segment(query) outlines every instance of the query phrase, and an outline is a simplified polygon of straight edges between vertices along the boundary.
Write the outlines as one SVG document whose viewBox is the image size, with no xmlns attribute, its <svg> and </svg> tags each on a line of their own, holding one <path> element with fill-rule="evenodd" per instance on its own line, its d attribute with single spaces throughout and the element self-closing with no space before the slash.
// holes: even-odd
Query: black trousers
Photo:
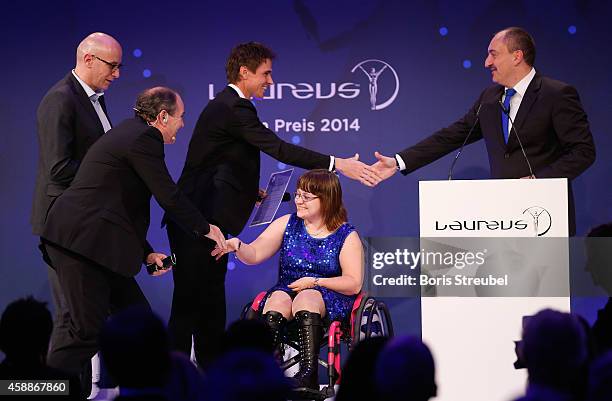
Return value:
<svg viewBox="0 0 612 401">
<path fill-rule="evenodd" d="M 173 270 L 174 288 L 171 312 L 169 323 L 169 329 L 175 349 L 190 356 L 193 338 L 195 357 L 200 367 L 206 369 L 216 357 L 224 334 L 226 322 L 225 280 L 228 259 L 227 254 L 217 262 L 210 254 L 215 245 L 212 241 L 193 238 L 173 223 L 169 222 L 167 226 L 169 240 L 172 251 L 176 256 L 176 266 Z"/>
<path fill-rule="evenodd" d="M 48 365 L 78 376 L 98 350 L 98 335 L 107 318 L 112 314 L 133 305 L 143 305 L 150 307 L 134 277 L 124 277 L 81 256 L 55 245 L 46 243 L 46 249 L 56 273 L 69 318 L 56 320 L 54 324 L 54 332 L 47 359 Z"/>
<path fill-rule="evenodd" d="M 63 339 L 69 337 L 70 323 L 70 315 L 59 281 L 56 271 L 53 267 L 47 265 L 48 281 L 49 281 L 55 313 L 53 321 L 53 329 L 48 349 L 49 351 L 57 349 L 56 344 L 62 343 Z M 85 397 L 89 395 L 91 391 L 92 373 L 92 368 L 90 363 L 86 363 L 83 370 L 80 374 L 81 388 Z M 47 360 L 54 357 L 47 354 Z"/>
<path fill-rule="evenodd" d="M 55 311 L 53 332 L 50 339 L 49 350 L 56 348 L 54 344 L 61 340 L 61 338 L 66 336 L 69 330 L 70 324 L 70 314 L 59 281 L 57 274 L 54 268 L 47 265 L 48 278 L 51 290 L 52 299 Z"/>
</svg>

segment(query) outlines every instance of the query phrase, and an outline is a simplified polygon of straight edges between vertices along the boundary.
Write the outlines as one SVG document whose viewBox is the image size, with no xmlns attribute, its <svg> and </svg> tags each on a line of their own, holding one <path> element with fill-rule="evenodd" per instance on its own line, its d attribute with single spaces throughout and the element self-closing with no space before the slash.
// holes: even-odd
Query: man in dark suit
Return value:
<svg viewBox="0 0 612 401">
<path fill-rule="evenodd" d="M 93 33 L 83 40 L 77 48 L 77 59 L 75 68 L 49 90 L 42 100 L 37 111 L 37 124 L 39 147 L 39 158 L 37 178 L 31 218 L 33 233 L 40 236 L 49 206 L 70 184 L 85 154 L 91 145 L 111 127 L 103 95 L 113 81 L 120 76 L 122 53 L 121 45 L 111 36 L 101 33 Z"/>
<path fill-rule="evenodd" d="M 37 126 L 39 149 L 38 169 L 31 218 L 32 229 L 34 234 L 39 236 L 42 232 L 46 215 L 51 204 L 70 185 L 88 148 L 111 127 L 106 107 L 104 93 L 115 79 L 119 78 L 122 56 L 121 46 L 114 38 L 106 34 L 97 32 L 91 34 L 81 41 L 76 50 L 76 67 L 49 90 L 42 100 L 37 111 Z M 63 337 L 69 336 L 69 314 L 54 270 L 48 266 L 48 275 L 55 312 L 54 326 L 50 349 L 52 353 L 58 348 L 53 345 Z"/>
<path fill-rule="evenodd" d="M 154 252 L 146 238 L 149 222 L 149 207 L 152 194 L 169 215 L 189 231 L 189 235 L 203 245 L 202 236 L 210 238 L 220 247 L 225 247 L 223 235 L 216 226 L 210 225 L 173 182 L 165 166 L 163 145 L 173 143 L 177 132 L 183 125 L 184 106 L 180 96 L 170 89 L 159 87 L 147 90 L 138 97 L 135 118 L 126 120 L 103 136 L 89 149 L 71 185 L 54 203 L 49 212 L 41 237 L 57 275 L 70 315 L 69 336 L 56 343 L 49 363 L 69 372 L 78 372 L 97 351 L 97 336 L 106 318 L 112 313 L 134 304 L 148 304 L 134 277 L 139 271 L 142 263 L 162 265 L 163 254 Z"/>
<path fill-rule="evenodd" d="M 413 146 L 397 153 L 393 158 L 374 153 L 378 160 L 374 165 L 384 180 L 399 170 L 405 175 L 461 147 L 466 139 L 468 144 L 484 138 L 488 152 L 491 178 L 562 178 L 575 179 L 595 161 L 595 149 L 586 114 L 583 109 L 577 92 L 572 86 L 540 75 L 534 70 L 535 44 L 531 36 L 522 28 L 511 27 L 498 32 L 490 42 L 484 66 L 491 71 L 493 80 L 496 84 L 484 90 L 467 114 L 452 125 L 437 132 Z M 570 185 L 569 213 L 570 233 L 575 233 L 575 220 L 572 194 Z M 518 132 L 531 167 L 527 164 L 517 137 Z M 475 126 L 471 136 L 467 139 L 468 131 Z"/>
<path fill-rule="evenodd" d="M 227 60 L 226 71 L 229 85 L 208 104 L 199 117 L 190 144 L 185 164 L 178 185 L 210 221 L 218 225 L 224 233 L 236 236 L 242 231 L 252 211 L 258 196 L 261 151 L 284 163 L 308 169 L 321 168 L 336 169 L 345 175 L 372 187 L 379 180 L 371 168 L 357 160 L 358 155 L 350 159 L 343 159 L 323 154 L 284 142 L 272 131 L 263 125 L 250 98 L 262 98 L 267 87 L 272 85 L 272 60 L 275 55 L 270 49 L 258 43 L 251 42 L 235 46 Z M 210 254 L 212 247 L 204 249 L 183 233 L 171 219 L 167 219 L 170 244 L 177 257 L 177 268 L 173 273 L 175 287 L 169 326 L 177 348 L 189 355 L 194 337 L 196 359 L 201 366 L 206 367 L 212 359 L 224 331 L 226 320 L 225 293 L 226 256 L 217 261 Z"/>
</svg>

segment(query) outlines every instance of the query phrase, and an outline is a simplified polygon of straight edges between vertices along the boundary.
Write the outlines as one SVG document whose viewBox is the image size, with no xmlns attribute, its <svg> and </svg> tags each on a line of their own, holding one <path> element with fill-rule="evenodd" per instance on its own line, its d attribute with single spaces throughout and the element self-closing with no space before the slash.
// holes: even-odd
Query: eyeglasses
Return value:
<svg viewBox="0 0 612 401">
<path fill-rule="evenodd" d="M 120 68 L 124 67 L 124 64 L 119 63 L 115 63 L 107 61 L 97 56 L 92 54 L 93 57 L 106 64 L 110 67 L 111 67 L 111 71 L 113 72 L 120 69 Z"/>
<path fill-rule="evenodd" d="M 304 203 L 307 203 L 319 197 L 317 196 L 316 196 L 296 191 L 294 194 L 294 200 L 297 201 L 299 197 Z"/>
</svg>

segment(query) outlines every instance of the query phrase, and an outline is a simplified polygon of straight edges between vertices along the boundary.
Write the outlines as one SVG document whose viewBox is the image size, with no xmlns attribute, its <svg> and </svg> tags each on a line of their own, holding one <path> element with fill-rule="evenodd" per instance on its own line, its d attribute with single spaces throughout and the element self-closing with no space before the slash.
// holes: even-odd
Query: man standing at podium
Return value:
<svg viewBox="0 0 612 401">
<path fill-rule="evenodd" d="M 378 161 L 373 165 L 384 180 L 399 171 L 405 175 L 440 158 L 462 146 L 484 138 L 489 158 L 491 178 L 567 178 L 570 182 L 590 166 L 595 160 L 595 148 L 586 114 L 583 109 L 576 89 L 565 83 L 548 78 L 537 73 L 534 67 L 536 52 L 535 44 L 531 35 L 522 28 L 510 27 L 495 34 L 490 43 L 484 65 L 491 72 L 494 85 L 485 89 L 467 113 L 453 124 L 436 132 L 418 143 L 399 152 L 393 158 L 374 152 Z M 569 189 L 569 225 L 570 235 L 575 234 L 575 216 L 571 184 Z"/>
</svg>

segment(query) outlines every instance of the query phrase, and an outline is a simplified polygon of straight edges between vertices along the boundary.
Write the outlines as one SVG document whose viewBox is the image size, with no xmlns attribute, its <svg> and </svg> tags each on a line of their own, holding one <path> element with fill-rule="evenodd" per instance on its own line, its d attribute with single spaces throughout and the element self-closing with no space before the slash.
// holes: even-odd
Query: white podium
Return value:
<svg viewBox="0 0 612 401">
<path fill-rule="evenodd" d="M 510 180 L 430 181 L 419 183 L 420 233 L 423 243 L 426 238 L 438 239 L 452 247 L 466 246 L 458 238 L 474 237 L 471 243 L 486 247 L 489 256 L 498 251 L 497 259 L 509 260 L 505 267 L 523 278 L 529 296 L 494 296 L 467 292 L 464 296 L 445 296 L 443 288 L 437 289 L 437 296 L 421 298 L 422 339 L 431 349 L 435 359 L 439 401 L 510 401 L 524 393 L 527 374 L 526 369 L 516 370 L 513 365 L 515 360 L 514 341 L 521 339 L 522 319 L 546 307 L 564 311 L 570 310 L 569 285 L 569 253 L 567 247 L 558 247 L 559 240 L 550 252 L 543 252 L 539 247 L 532 258 L 514 258 L 513 255 L 530 253 L 526 246 L 541 247 L 540 241 L 524 239 L 527 237 L 568 237 L 568 196 L 566 179 L 514 179 Z M 545 288 L 551 285 L 545 276 L 554 277 L 554 288 Z M 499 237 L 505 237 L 503 250 L 499 249 L 502 242 Z M 509 251 L 516 241 L 517 252 Z M 543 255 L 550 260 L 536 260 Z"/>
</svg>

